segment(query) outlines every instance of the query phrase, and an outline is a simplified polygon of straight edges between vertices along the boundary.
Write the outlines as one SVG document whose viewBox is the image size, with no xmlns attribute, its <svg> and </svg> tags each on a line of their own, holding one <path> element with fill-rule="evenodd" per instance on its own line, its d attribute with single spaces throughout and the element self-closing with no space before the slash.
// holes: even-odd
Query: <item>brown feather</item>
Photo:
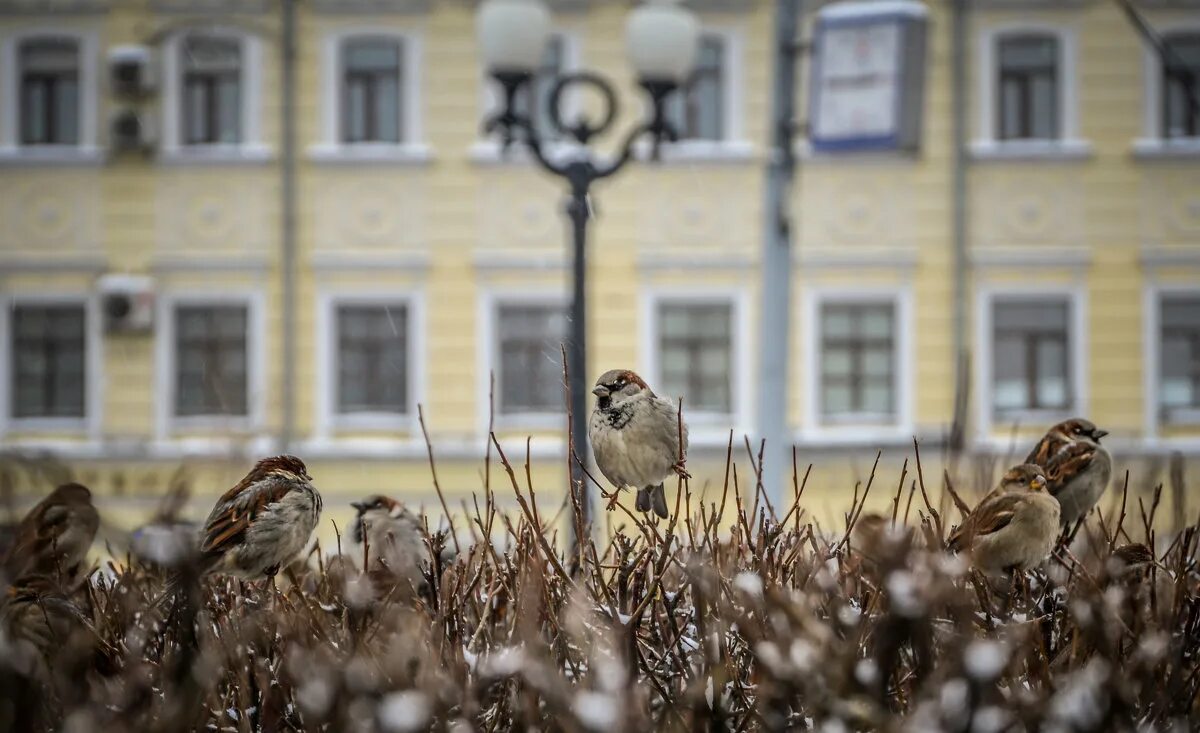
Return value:
<svg viewBox="0 0 1200 733">
<path fill-rule="evenodd" d="M 1052 457 L 1044 465 L 1047 482 L 1047 489 L 1051 495 L 1057 496 L 1070 480 L 1081 473 L 1094 459 L 1096 452 L 1096 447 L 1085 443 L 1076 443 L 1069 446 Z"/>
<path fill-rule="evenodd" d="M 220 497 L 216 505 L 227 505 L 224 511 L 215 517 L 211 517 L 205 528 L 205 535 L 200 547 L 202 554 L 210 557 L 221 555 L 240 540 L 249 525 L 265 507 L 282 499 L 292 488 L 286 483 L 276 483 L 260 489 L 255 489 L 256 495 L 246 503 L 238 503 L 237 498 L 275 473 L 284 472 L 300 477 L 307 477 L 306 467 L 301 460 L 293 456 L 284 455 L 264 459 L 258 462 L 242 480 Z"/>
<path fill-rule="evenodd" d="M 1022 499 L 1020 494 L 1005 493 L 987 497 L 951 535 L 947 544 L 949 549 L 956 552 L 961 551 L 971 545 L 975 537 L 993 533 L 1005 527 L 1012 521 L 1016 507 Z"/>
</svg>

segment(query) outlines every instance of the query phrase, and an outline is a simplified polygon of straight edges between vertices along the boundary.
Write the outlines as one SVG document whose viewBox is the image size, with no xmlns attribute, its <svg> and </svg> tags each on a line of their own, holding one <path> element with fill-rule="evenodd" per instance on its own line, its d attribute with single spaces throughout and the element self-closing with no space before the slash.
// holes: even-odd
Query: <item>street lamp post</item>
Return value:
<svg viewBox="0 0 1200 733">
<path fill-rule="evenodd" d="M 519 139 L 543 169 L 565 180 L 569 189 L 566 211 L 571 223 L 573 251 L 572 295 L 569 340 L 566 346 L 572 419 L 570 430 L 572 445 L 583 461 L 587 443 L 586 280 L 586 246 L 590 187 L 595 181 L 612 176 L 631 160 L 638 139 L 650 138 L 652 158 L 657 159 L 661 142 L 677 140 L 677 133 L 666 117 L 666 101 L 690 73 L 696 58 L 699 26 L 693 14 L 670 2 L 650 2 L 630 11 L 626 29 L 627 50 L 640 84 L 650 98 L 651 116 L 628 133 L 614 159 L 600 163 L 586 146 L 613 126 L 619 105 L 612 84 L 602 76 L 587 72 L 559 75 L 550 91 L 547 111 L 552 128 L 577 142 L 579 150 L 567 157 L 549 156 L 530 115 L 520 112 L 518 99 L 533 94 L 531 82 L 550 34 L 550 14 L 539 0 L 484 0 L 477 15 L 477 28 L 484 64 L 503 90 L 502 109 L 485 120 L 485 132 L 499 132 L 505 149 Z M 574 87 L 594 90 L 603 100 L 603 109 L 597 121 L 580 114 L 570 121 L 564 120 L 561 104 L 565 91 Z M 578 490 L 585 528 L 591 522 L 591 504 L 580 465 L 571 461 L 571 482 Z M 574 537 L 577 548 L 584 538 Z"/>
</svg>

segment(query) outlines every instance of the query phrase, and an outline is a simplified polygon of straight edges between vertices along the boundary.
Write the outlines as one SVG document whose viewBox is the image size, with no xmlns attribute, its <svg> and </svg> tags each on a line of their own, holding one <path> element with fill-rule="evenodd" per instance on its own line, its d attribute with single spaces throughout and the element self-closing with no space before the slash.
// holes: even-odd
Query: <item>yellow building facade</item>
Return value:
<svg viewBox="0 0 1200 733">
<path fill-rule="evenodd" d="M 203 504 L 237 480 L 254 457 L 285 449 L 304 458 L 340 525 L 353 498 L 379 491 L 434 506 L 422 417 L 432 442 L 439 482 L 453 508 L 481 487 L 489 426 L 516 463 L 531 455 L 534 487 L 548 504 L 562 496 L 567 464 L 555 340 L 570 289 L 562 187 L 516 150 L 506 157 L 479 129 L 495 102 L 475 48 L 474 4 L 421 0 L 305 0 L 295 3 L 294 56 L 277 0 L 0 0 L 0 331 L 3 353 L 0 439 L 8 455 L 52 455 L 67 463 L 116 510 L 146 514 L 183 463 Z M 1169 452 L 1200 453 L 1200 130 L 1174 79 L 1114 3 L 1020 3 L 970 2 L 958 27 L 950 3 L 929 4 L 922 134 L 917 153 L 829 155 L 797 145 L 789 416 L 801 464 L 813 463 L 814 498 L 840 507 L 883 449 L 889 486 L 915 435 L 928 446 L 926 474 L 937 475 L 956 406 L 956 384 L 965 385 L 966 448 L 982 456 L 1020 456 L 1050 422 L 1081 413 L 1110 431 L 1113 453 L 1142 481 Z M 756 429 L 760 260 L 772 52 L 771 3 L 739 0 L 697 4 L 706 42 L 707 86 L 691 95 L 684 117 L 692 138 L 666 150 L 662 163 L 636 162 L 594 192 L 589 271 L 589 373 L 625 365 L 683 398 L 691 426 L 695 483 L 720 489 L 730 431 L 743 485 L 751 474 L 742 438 Z M 617 82 L 622 132 L 645 112 L 624 55 L 623 27 L 629 4 L 584 1 L 555 4 L 552 69 L 598 69 Z M 1200 66 L 1200 5 L 1147 3 L 1137 5 L 1191 69 Z M 291 156 L 282 132 L 285 115 L 295 122 Z M 132 313 L 107 313 L 115 294 L 123 296 Z M 964 148 L 955 155 L 956 113 L 964 127 Z M 967 94 L 955 103 L 955 68 Z"/>
</svg>

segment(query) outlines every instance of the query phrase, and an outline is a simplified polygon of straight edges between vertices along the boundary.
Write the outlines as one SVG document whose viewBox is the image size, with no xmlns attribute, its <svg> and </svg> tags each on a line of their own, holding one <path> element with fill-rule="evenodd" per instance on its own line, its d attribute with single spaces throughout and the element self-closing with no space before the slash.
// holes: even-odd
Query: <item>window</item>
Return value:
<svg viewBox="0 0 1200 733">
<path fill-rule="evenodd" d="M 18 305 L 11 308 L 11 374 L 12 416 L 16 418 L 80 418 L 85 416 L 86 366 L 86 314 L 84 305 Z"/>
<path fill-rule="evenodd" d="M 1164 296 L 1161 302 L 1160 320 L 1161 336 L 1159 402 L 1163 416 L 1170 421 L 1173 411 L 1191 411 L 1200 409 L 1200 296 Z"/>
<path fill-rule="evenodd" d="M 848 418 L 858 420 L 867 416 L 891 423 L 896 412 L 895 357 L 895 309 L 892 303 L 824 303 L 820 312 L 820 409 L 822 418 L 834 422 Z"/>
<path fill-rule="evenodd" d="M 554 128 L 550 111 L 550 98 L 555 84 L 564 71 L 566 43 L 562 35 L 553 35 L 548 41 L 541 61 L 525 96 L 519 97 L 516 106 L 517 113 L 529 117 L 531 123 L 541 140 L 557 140 L 563 136 Z"/>
<path fill-rule="evenodd" d="M 657 315 L 661 379 L 660 394 L 669 398 L 683 397 L 685 409 L 693 411 L 728 414 L 733 412 L 733 366 L 732 343 L 733 318 L 732 307 L 730 303 L 659 303 Z"/>
<path fill-rule="evenodd" d="M 709 34 L 701 36 L 695 69 L 687 84 L 673 95 L 668 103 L 667 115 L 682 140 L 694 139 L 719 141 L 725 139 L 725 81 L 728 50 L 725 40 L 722 36 Z"/>
<path fill-rule="evenodd" d="M 403 303 L 342 305 L 336 306 L 337 356 L 336 410 L 340 414 L 367 413 L 405 413 L 409 411 L 408 322 L 408 307 Z"/>
<path fill-rule="evenodd" d="M 1053 35 L 1020 35 L 1001 37 L 997 42 L 997 95 L 997 139 L 1004 140 L 1038 139 L 1045 140 L 1059 138 L 1059 41 Z"/>
<path fill-rule="evenodd" d="M 399 143 L 402 137 L 401 106 L 402 53 L 400 41 L 390 38 L 354 38 L 343 43 L 342 71 L 343 75 L 342 104 L 342 141 L 349 143 L 373 142 L 378 143 Z"/>
<path fill-rule="evenodd" d="M 182 417 L 222 415 L 233 416 L 248 416 L 248 307 L 240 305 L 217 306 L 201 305 L 176 306 L 174 314 L 175 352 L 175 415 Z"/>
<path fill-rule="evenodd" d="M 38 38 L 21 43 L 18 52 L 19 76 L 20 142 L 24 145 L 77 145 L 80 140 L 80 86 L 79 77 L 80 49 L 77 41 L 63 38 Z"/>
<path fill-rule="evenodd" d="M 1200 33 L 1169 35 L 1163 40 L 1166 52 L 1162 68 L 1162 138 L 1189 138 L 1200 137 L 1200 110 L 1196 109 L 1200 101 Z"/>
<path fill-rule="evenodd" d="M 189 145 L 218 144 L 235 144 L 242 141 L 242 50 L 240 40 L 233 38 L 193 35 L 185 38 L 181 46 L 182 88 L 182 129 L 183 143 Z"/>
<path fill-rule="evenodd" d="M 497 314 L 498 349 L 497 372 L 497 410 L 503 414 L 544 413 L 562 411 L 564 403 L 564 393 L 560 345 L 566 340 L 567 320 L 563 308 L 557 305 L 525 304 L 504 304 L 499 307 Z"/>
<path fill-rule="evenodd" d="M 1071 340 L 1069 326 L 1071 306 L 1065 299 L 996 299 L 993 305 L 992 320 L 993 334 L 993 405 L 997 414 L 1034 410 L 1065 411 L 1072 407 L 1072 395 L 1070 354 Z"/>
</svg>

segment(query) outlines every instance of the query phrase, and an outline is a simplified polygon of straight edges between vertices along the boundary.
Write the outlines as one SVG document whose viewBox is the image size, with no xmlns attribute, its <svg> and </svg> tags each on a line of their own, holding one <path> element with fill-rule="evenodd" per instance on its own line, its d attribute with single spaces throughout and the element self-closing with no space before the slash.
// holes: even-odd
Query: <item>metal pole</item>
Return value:
<svg viewBox="0 0 1200 733">
<path fill-rule="evenodd" d="M 759 350 L 760 354 L 759 434 L 766 442 L 762 469 L 764 489 L 781 512 L 792 443 L 788 430 L 788 398 L 792 273 L 791 227 L 789 219 L 789 206 L 795 167 L 793 150 L 798 10 L 799 0 L 777 0 L 774 23 L 776 35 L 773 52 L 772 139 L 766 173 L 766 196 L 762 266 L 762 306 Z"/>
<path fill-rule="evenodd" d="M 954 0 L 951 4 L 951 51 L 952 145 L 952 232 L 953 254 L 953 354 L 955 361 L 955 416 L 949 441 L 952 453 L 957 454 L 962 450 L 965 440 L 968 382 L 966 373 L 969 367 L 966 326 L 967 282 L 967 160 L 966 141 L 967 109 L 966 52 L 966 0 Z"/>
<path fill-rule="evenodd" d="M 295 94 L 296 30 L 295 0 L 281 0 L 282 9 L 281 56 L 281 184 L 282 237 L 281 250 L 282 285 L 281 309 L 282 329 L 282 375 L 281 382 L 282 418 L 281 435 L 282 449 L 287 450 L 294 436 L 295 406 L 296 322 L 296 228 L 295 223 L 296 197 L 295 174 Z"/>
<path fill-rule="evenodd" d="M 573 289 L 570 313 L 570 333 L 568 353 L 569 384 L 572 415 L 571 438 L 580 461 L 586 460 L 589 455 L 587 433 L 588 414 L 587 409 L 588 381 L 586 350 L 586 235 L 588 216 L 588 183 L 583 180 L 572 180 L 572 191 L 566 207 L 572 226 L 573 258 Z M 590 494 L 582 469 L 577 462 L 571 460 L 571 479 L 573 486 L 578 488 L 584 529 L 588 532 L 592 514 Z M 585 538 L 575 536 L 573 523 L 572 534 L 575 549 L 581 545 Z"/>
</svg>

